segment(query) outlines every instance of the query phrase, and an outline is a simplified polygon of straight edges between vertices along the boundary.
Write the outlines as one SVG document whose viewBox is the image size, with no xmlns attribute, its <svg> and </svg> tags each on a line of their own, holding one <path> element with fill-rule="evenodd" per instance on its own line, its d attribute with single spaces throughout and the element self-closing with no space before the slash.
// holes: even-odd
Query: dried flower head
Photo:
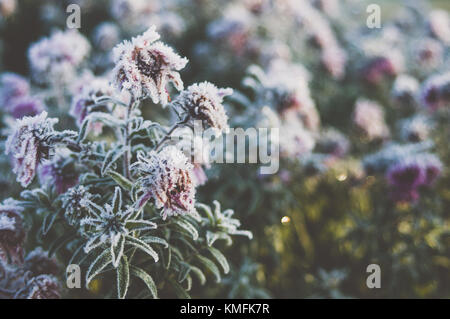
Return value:
<svg viewBox="0 0 450 319">
<path fill-rule="evenodd" d="M 157 153 L 153 151 L 146 155 L 143 153 L 138 153 L 138 162 L 132 165 L 133 168 L 139 176 L 138 182 L 144 194 L 138 204 L 141 207 L 148 199 L 153 199 L 157 208 L 163 208 L 162 214 L 164 219 L 168 216 L 170 216 L 192 212 L 194 210 L 196 187 L 194 180 L 192 165 L 184 154 L 174 146 L 167 146 Z"/>
<path fill-rule="evenodd" d="M 164 105 L 168 103 L 169 97 L 167 89 L 167 85 L 170 81 L 178 91 L 183 89 L 183 83 L 178 72 L 187 64 L 188 60 L 179 56 L 171 48 L 159 41 L 156 42 L 160 37 L 153 26 L 143 34 L 129 41 L 125 41 L 114 48 L 114 55 L 115 67 L 113 71 L 113 81 L 116 87 L 120 90 L 125 90 L 130 92 L 134 99 L 140 99 L 149 95 L 154 103 L 160 102 Z"/>
<path fill-rule="evenodd" d="M 192 121 L 198 120 L 203 122 L 204 127 L 208 126 L 219 131 L 228 131 L 228 119 L 223 104 L 223 97 L 233 94 L 233 90 L 229 88 L 217 88 L 214 84 L 207 82 L 192 84 L 188 89 L 182 92 L 172 104 L 178 107 L 188 115 Z"/>
<path fill-rule="evenodd" d="M 13 158 L 13 170 L 17 175 L 17 180 L 24 187 L 28 186 L 34 178 L 38 164 L 44 159 L 48 158 L 51 147 L 46 141 L 54 133 L 53 125 L 59 121 L 57 119 L 47 118 L 47 112 L 44 111 L 39 115 L 32 117 L 25 117 L 16 121 L 13 133 L 9 136 L 6 142 L 6 154 L 11 154 Z"/>
<path fill-rule="evenodd" d="M 33 44 L 29 47 L 28 55 L 33 75 L 36 81 L 48 83 L 56 80 L 65 83 L 73 78 L 76 70 L 87 56 L 90 50 L 90 45 L 88 40 L 76 30 L 71 29 L 67 31 L 58 31 L 54 33 L 48 38 L 44 38 Z"/>
<path fill-rule="evenodd" d="M 23 245 L 25 240 L 26 234 L 23 224 L 21 212 L 22 212 L 23 208 L 17 205 L 17 202 L 11 199 L 6 199 L 0 206 L 0 260 L 8 261 L 8 259 L 15 263 L 23 262 Z"/>
</svg>

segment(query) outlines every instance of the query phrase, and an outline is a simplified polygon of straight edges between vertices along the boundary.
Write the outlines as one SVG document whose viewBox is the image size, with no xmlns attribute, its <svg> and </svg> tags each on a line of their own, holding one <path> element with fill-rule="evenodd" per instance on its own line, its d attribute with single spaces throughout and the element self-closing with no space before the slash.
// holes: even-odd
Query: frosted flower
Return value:
<svg viewBox="0 0 450 319">
<path fill-rule="evenodd" d="M 347 55 L 345 51 L 340 48 L 336 47 L 330 47 L 332 48 L 327 48 L 322 52 L 321 59 L 322 63 L 326 69 L 333 77 L 333 78 L 340 79 L 345 75 L 345 69 L 347 61 Z"/>
<path fill-rule="evenodd" d="M 139 176 L 138 183 L 144 194 L 138 204 L 141 208 L 149 199 L 153 199 L 156 207 L 163 209 L 162 214 L 164 220 L 169 216 L 193 212 L 194 210 L 196 187 L 193 174 L 193 167 L 184 154 L 174 146 L 167 146 L 158 153 L 151 151 L 146 156 L 143 152 L 138 154 L 138 162 L 132 165 L 133 168 Z"/>
<path fill-rule="evenodd" d="M 384 47 L 386 51 L 376 56 L 370 58 L 367 64 L 363 70 L 363 76 L 366 81 L 372 84 L 377 84 L 381 82 L 385 76 L 394 76 L 400 73 L 404 68 L 404 57 L 402 53 L 398 50 L 387 47 Z"/>
<path fill-rule="evenodd" d="M 400 126 L 400 134 L 403 140 L 411 142 L 418 142 L 426 140 L 428 137 L 431 125 L 427 119 L 423 116 L 418 115 L 412 118 L 401 121 Z"/>
<path fill-rule="evenodd" d="M 446 44 L 450 44 L 450 18 L 448 12 L 444 10 L 433 10 L 429 15 L 429 28 L 431 33 L 438 39 Z"/>
<path fill-rule="evenodd" d="M 36 277 L 33 277 L 27 282 L 25 287 L 18 291 L 15 297 L 17 299 L 58 299 L 61 297 L 60 292 L 61 288 L 59 282 L 54 276 L 44 274 Z"/>
<path fill-rule="evenodd" d="M 448 107 L 450 104 L 450 72 L 446 72 L 448 73 L 434 75 L 427 79 L 422 86 L 421 93 L 421 100 L 422 104 L 431 110 L 434 111 L 440 108 Z"/>
<path fill-rule="evenodd" d="M 23 262 L 23 245 L 25 240 L 26 234 L 25 230 L 23 226 L 23 221 L 21 213 L 24 209 L 17 205 L 16 201 L 7 198 L 0 206 L 0 260 L 8 261 L 8 259 L 15 263 L 19 263 Z"/>
<path fill-rule="evenodd" d="M 69 189 L 62 197 L 63 202 L 62 206 L 65 210 L 65 217 L 71 225 L 74 225 L 82 218 L 87 216 L 93 205 L 92 200 L 94 196 L 90 193 L 88 191 L 83 185 L 80 185 Z"/>
<path fill-rule="evenodd" d="M 40 99 L 29 96 L 13 99 L 10 105 L 10 113 L 14 118 L 19 119 L 25 116 L 35 116 L 43 112 L 46 108 L 44 104 Z"/>
<path fill-rule="evenodd" d="M 66 192 L 70 188 L 77 184 L 78 180 L 78 174 L 75 169 L 74 165 L 75 165 L 71 158 L 68 149 L 58 150 L 52 160 L 48 160 L 42 163 L 39 169 L 39 179 L 41 184 L 45 184 L 53 186 L 56 192 L 56 193 L 60 194 Z"/>
<path fill-rule="evenodd" d="M 202 121 L 204 127 L 208 126 L 219 131 L 224 131 L 228 130 L 228 118 L 222 103 L 224 97 L 232 94 L 233 90 L 229 88 L 222 89 L 217 87 L 211 83 L 206 82 L 190 85 L 187 90 L 181 92 L 173 103 L 176 106 L 182 109 L 190 118 L 193 122 L 197 120 Z"/>
<path fill-rule="evenodd" d="M 353 121 L 357 128 L 361 130 L 369 140 L 379 139 L 383 139 L 389 137 L 389 130 L 385 122 L 384 117 L 384 113 L 383 109 L 380 105 L 375 102 L 363 99 L 359 99 L 356 103 L 355 109 L 353 115 Z"/>
<path fill-rule="evenodd" d="M 179 56 L 171 48 L 159 41 L 155 42 L 160 37 L 153 26 L 143 34 L 129 41 L 125 41 L 114 48 L 113 52 L 115 65 L 113 72 L 113 81 L 115 85 L 120 91 L 125 90 L 130 92 L 134 99 L 150 96 L 154 103 L 158 103 L 167 104 L 169 97 L 167 89 L 167 85 L 170 81 L 178 91 L 183 89 L 183 83 L 178 72 L 186 66 L 188 60 Z"/>
<path fill-rule="evenodd" d="M 93 41 L 96 47 L 103 51 L 107 51 L 112 49 L 120 40 L 120 29 L 115 23 L 109 22 L 104 22 L 95 27 L 92 35 Z"/>
<path fill-rule="evenodd" d="M 402 74 L 397 77 L 394 83 L 391 95 L 393 96 L 394 100 L 405 105 L 411 103 L 415 98 L 419 90 L 420 85 L 417 79 L 413 77 L 408 75 Z"/>
<path fill-rule="evenodd" d="M 43 38 L 37 42 L 31 45 L 28 52 L 28 56 L 33 75 L 37 81 L 46 83 L 54 81 L 62 81 L 65 83 L 73 78 L 76 70 L 88 55 L 90 51 L 90 45 L 87 39 L 76 30 L 71 29 L 67 31 L 58 31 L 54 33 L 49 37 Z"/>
<path fill-rule="evenodd" d="M 33 276 L 38 276 L 43 274 L 52 275 L 57 275 L 59 272 L 59 267 L 55 259 L 48 256 L 48 252 L 43 250 L 40 246 L 29 253 L 27 255 L 25 259 L 24 266 L 23 266 L 25 271 L 30 271 Z"/>
<path fill-rule="evenodd" d="M 13 172 L 17 174 L 17 180 L 24 187 L 28 186 L 32 181 L 35 175 L 38 164 L 44 159 L 48 158 L 52 146 L 48 144 L 48 139 L 54 132 L 53 126 L 59 120 L 51 118 L 47 118 L 47 112 L 44 111 L 39 115 L 32 117 L 25 117 L 16 121 L 13 133 L 9 136 L 6 142 L 6 154 L 11 154 L 13 158 Z"/>
<path fill-rule="evenodd" d="M 443 61 L 444 51 L 442 44 L 438 41 L 434 39 L 430 38 L 426 38 L 421 40 L 414 44 L 415 61 L 423 68 L 427 70 L 435 69 L 441 65 Z"/>
<path fill-rule="evenodd" d="M 0 106 L 6 109 L 10 109 L 10 103 L 15 99 L 27 96 L 30 91 L 30 87 L 28 81 L 23 77 L 17 74 L 7 72 L 0 75 Z"/>
<path fill-rule="evenodd" d="M 99 111 L 108 111 L 108 105 L 95 106 L 97 98 L 104 96 L 114 96 L 114 89 L 109 85 L 109 81 L 105 78 L 101 77 L 94 77 L 87 80 L 79 90 L 79 92 L 73 96 L 70 111 L 70 115 L 74 117 L 78 126 L 81 126 L 86 117 L 92 112 Z M 89 129 L 94 131 L 94 133 L 98 135 L 102 132 L 103 125 L 99 122 L 91 123 L 91 124 Z"/>
</svg>

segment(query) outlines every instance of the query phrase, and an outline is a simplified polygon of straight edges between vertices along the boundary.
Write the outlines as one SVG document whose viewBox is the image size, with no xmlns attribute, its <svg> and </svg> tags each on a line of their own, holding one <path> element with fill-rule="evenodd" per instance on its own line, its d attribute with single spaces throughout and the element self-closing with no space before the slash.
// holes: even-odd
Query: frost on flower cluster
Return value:
<svg viewBox="0 0 450 319">
<path fill-rule="evenodd" d="M 63 204 L 62 206 L 65 210 L 65 216 L 69 223 L 73 225 L 77 223 L 82 218 L 86 216 L 91 209 L 93 196 L 83 185 L 79 185 L 69 189 L 62 197 Z"/>
<path fill-rule="evenodd" d="M 182 58 L 169 47 L 161 42 L 157 41 L 160 37 L 153 26 L 143 34 L 134 38 L 130 41 L 125 41 L 114 48 L 114 57 L 115 67 L 113 71 L 113 80 L 116 87 L 120 90 L 124 90 L 129 92 L 135 100 L 149 96 L 154 103 L 160 103 L 164 105 L 168 103 L 169 95 L 167 86 L 169 82 L 173 84 L 177 90 L 183 90 L 183 83 L 178 72 L 185 67 L 188 61 L 186 58 Z"/>
<path fill-rule="evenodd" d="M 433 111 L 437 110 L 441 108 L 449 107 L 450 103 L 450 72 L 445 72 L 447 73 L 433 75 L 425 81 L 421 89 L 421 101 L 424 106 Z"/>
<path fill-rule="evenodd" d="M 90 45 L 88 40 L 76 30 L 70 30 L 66 31 L 57 31 L 49 37 L 42 39 L 35 43 L 29 48 L 28 55 L 29 60 L 33 76 L 37 81 L 47 83 L 57 80 L 65 83 L 73 78 L 77 69 L 89 54 L 90 50 Z"/>
<path fill-rule="evenodd" d="M 183 90 L 172 104 L 176 106 L 186 113 L 192 121 L 196 120 L 201 121 L 205 128 L 208 126 L 219 131 L 228 131 L 228 118 L 222 103 L 224 97 L 232 94 L 233 90 L 229 88 L 217 88 L 213 83 L 205 82 L 190 85 L 184 92 Z"/>
<path fill-rule="evenodd" d="M 13 199 L 6 199 L 0 206 L 0 262 L 10 260 L 15 263 L 23 262 L 23 245 L 25 240 L 26 234 L 23 224 L 23 221 L 21 213 L 23 209 Z"/>
<path fill-rule="evenodd" d="M 59 120 L 47 117 L 47 112 L 44 111 L 39 115 L 32 117 L 24 117 L 16 122 L 13 133 L 9 136 L 6 142 L 6 154 L 11 154 L 13 162 L 13 170 L 17 175 L 17 180 L 24 187 L 28 186 L 32 181 L 35 175 L 39 163 L 44 159 L 49 157 L 51 146 L 47 141 L 54 131 L 53 126 Z"/>
<path fill-rule="evenodd" d="M 141 208 L 149 199 L 153 199 L 156 207 L 163 209 L 162 214 L 164 219 L 168 216 L 189 213 L 194 211 L 196 187 L 194 174 L 192 165 L 184 154 L 174 146 L 167 146 L 157 153 L 153 151 L 146 154 L 142 153 L 138 153 L 138 161 L 133 164 L 133 168 L 139 176 L 138 183 L 143 194 L 138 204 Z"/>
</svg>

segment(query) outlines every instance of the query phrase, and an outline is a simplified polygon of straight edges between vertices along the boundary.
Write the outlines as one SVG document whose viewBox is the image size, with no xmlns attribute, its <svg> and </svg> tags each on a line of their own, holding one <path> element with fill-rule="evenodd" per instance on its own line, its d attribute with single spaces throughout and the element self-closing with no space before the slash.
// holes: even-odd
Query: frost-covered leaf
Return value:
<svg viewBox="0 0 450 319">
<path fill-rule="evenodd" d="M 130 266 L 130 268 L 131 274 L 141 279 L 146 285 L 150 291 L 154 299 L 158 298 L 156 285 L 152 277 L 146 272 L 140 268 L 135 266 Z"/>
<path fill-rule="evenodd" d="M 128 151 L 128 146 L 120 145 L 114 147 L 107 153 L 103 162 L 101 172 L 102 176 L 106 174 L 104 173 L 109 170 L 109 169 L 124 153 Z"/>
<path fill-rule="evenodd" d="M 91 263 L 86 274 L 86 288 L 88 289 L 89 284 L 95 276 L 102 272 L 104 268 L 110 264 L 112 260 L 111 257 L 111 253 L 109 249 L 106 249 Z"/>
<path fill-rule="evenodd" d="M 125 241 L 125 237 L 124 236 L 120 236 L 120 238 L 116 246 L 111 245 L 111 253 L 112 263 L 114 268 L 117 268 L 121 259 L 123 255 Z"/>
<path fill-rule="evenodd" d="M 154 243 L 163 245 L 166 248 L 168 248 L 168 244 L 166 240 L 162 238 L 153 236 L 144 236 L 141 238 L 140 239 L 147 243 Z"/>
<path fill-rule="evenodd" d="M 194 239 L 192 240 L 197 240 L 199 236 L 197 229 L 190 223 L 185 220 L 179 219 L 178 218 L 175 222 L 176 225 L 180 228 L 188 233 Z"/>
<path fill-rule="evenodd" d="M 200 255 L 196 255 L 196 256 L 200 263 L 204 266 L 215 276 L 216 280 L 216 281 L 218 284 L 221 280 L 221 276 L 219 268 L 216 266 L 214 262 L 209 259 L 205 257 Z"/>
<path fill-rule="evenodd" d="M 128 260 L 126 256 L 123 256 L 116 270 L 117 276 L 117 284 L 118 298 L 120 299 L 124 299 L 127 293 L 129 285 L 130 278 L 130 274 Z"/>
<path fill-rule="evenodd" d="M 120 174 L 114 171 L 110 171 L 112 170 L 109 171 L 105 174 L 108 175 L 119 185 L 123 188 L 130 191 L 131 190 L 133 186 L 132 182 Z"/>
<path fill-rule="evenodd" d="M 148 244 L 141 240 L 137 238 L 130 236 L 126 236 L 126 244 L 131 245 L 141 250 L 152 257 L 156 263 L 159 259 L 158 255 Z"/>
<path fill-rule="evenodd" d="M 226 274 L 229 272 L 230 268 L 228 262 L 223 254 L 217 249 L 213 247 L 208 247 L 208 249 L 210 252 L 215 258 L 221 266 L 222 267 L 225 274 Z"/>
<path fill-rule="evenodd" d="M 157 224 L 154 223 L 143 219 L 139 220 L 134 219 L 126 222 L 126 224 L 127 228 L 131 231 L 141 231 L 152 230 L 157 228 Z"/>
</svg>

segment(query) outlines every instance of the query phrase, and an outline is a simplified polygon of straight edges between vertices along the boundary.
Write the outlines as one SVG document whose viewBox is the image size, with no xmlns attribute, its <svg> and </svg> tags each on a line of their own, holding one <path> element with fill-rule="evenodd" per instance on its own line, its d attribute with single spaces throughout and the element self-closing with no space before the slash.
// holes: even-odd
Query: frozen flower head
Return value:
<svg viewBox="0 0 450 319">
<path fill-rule="evenodd" d="M 23 262 L 23 246 L 26 236 L 21 213 L 23 209 L 22 207 L 18 206 L 17 202 L 11 199 L 6 199 L 0 206 L 0 261 L 3 260 L 7 262 L 10 260 L 14 263 L 19 263 Z"/>
<path fill-rule="evenodd" d="M 82 185 L 70 188 L 62 197 L 63 202 L 62 206 L 65 210 L 65 216 L 68 221 L 71 225 L 75 225 L 78 222 L 89 213 L 93 197 L 94 196 Z"/>
<path fill-rule="evenodd" d="M 399 50 L 385 48 L 390 50 L 378 55 L 370 58 L 363 70 L 363 76 L 365 80 L 371 84 L 379 84 L 386 76 L 391 77 L 396 75 L 400 73 L 404 68 L 404 58 L 402 54 Z"/>
<path fill-rule="evenodd" d="M 414 44 L 414 58 L 422 69 L 430 70 L 434 69 L 438 67 L 442 64 L 443 60 L 444 48 L 442 44 L 438 41 L 434 39 L 430 38 L 426 38 L 418 41 Z"/>
<path fill-rule="evenodd" d="M 15 99 L 24 97 L 28 95 L 30 91 L 30 87 L 28 81 L 23 77 L 17 74 L 13 73 L 7 73 L 9 72 L 0 74 L 0 106 L 4 109 L 10 109 L 10 103 Z"/>
<path fill-rule="evenodd" d="M 433 10 L 429 15 L 429 28 L 432 35 L 438 39 L 446 44 L 450 44 L 450 19 L 449 15 L 447 11 L 438 9 L 439 10 Z"/>
<path fill-rule="evenodd" d="M 417 95 L 419 90 L 420 85 L 417 79 L 413 77 L 408 75 L 402 74 L 397 77 L 393 85 L 392 91 L 391 95 L 395 101 L 403 105 L 407 105 L 412 103 Z"/>
<path fill-rule="evenodd" d="M 430 122 L 427 118 L 423 116 L 418 115 L 409 119 L 403 120 L 400 124 L 400 134 L 403 140 L 410 142 L 418 142 L 426 140 L 428 137 L 431 126 Z"/>
<path fill-rule="evenodd" d="M 193 167 L 185 155 L 178 149 L 174 146 L 167 146 L 159 152 L 151 152 L 146 155 L 142 153 L 138 153 L 138 161 L 132 167 L 139 176 L 138 182 L 143 193 L 143 196 L 138 204 L 141 208 L 147 200 L 153 199 L 156 207 L 163 209 L 162 213 L 163 219 L 175 215 L 187 213 L 194 211 L 196 187 L 194 180 Z"/>
<path fill-rule="evenodd" d="M 10 112 L 13 117 L 17 119 L 20 119 L 25 116 L 35 116 L 43 112 L 46 108 L 44 104 L 40 99 L 34 97 L 28 96 L 23 97 L 15 99 L 11 101 L 10 108 Z"/>
<path fill-rule="evenodd" d="M 50 160 L 43 162 L 39 169 L 39 177 L 41 184 L 45 184 L 53 186 L 57 194 L 61 194 L 65 192 L 70 188 L 77 184 L 78 180 L 78 175 L 75 169 L 75 165 L 73 161 L 70 157 L 69 151 L 66 149 L 58 150 L 53 158 Z"/>
<path fill-rule="evenodd" d="M 6 154 L 11 154 L 13 161 L 13 172 L 17 174 L 17 180 L 24 187 L 28 186 L 32 181 L 36 173 L 37 166 L 43 159 L 47 159 L 51 150 L 51 145 L 49 145 L 48 140 L 54 132 L 53 126 L 59 120 L 51 118 L 47 118 L 47 112 L 44 111 L 39 115 L 32 117 L 25 117 L 16 121 L 12 134 L 8 138 L 6 142 Z"/>
<path fill-rule="evenodd" d="M 449 107 L 450 103 L 450 72 L 446 72 L 448 73 L 434 75 L 429 78 L 425 82 L 422 86 L 421 93 L 421 101 L 424 106 L 433 111 L 445 107 Z"/>
<path fill-rule="evenodd" d="M 82 85 L 77 94 L 74 94 L 71 105 L 70 113 L 76 120 L 77 125 L 80 126 L 88 115 L 92 112 L 99 111 L 108 111 L 108 105 L 104 105 L 100 106 L 96 105 L 96 100 L 103 96 L 114 96 L 114 91 L 107 79 L 102 77 L 94 77 L 89 79 Z M 92 129 L 95 134 L 101 134 L 103 125 L 99 122 L 92 123 L 90 129 Z"/>
<path fill-rule="evenodd" d="M 357 128 L 363 132 L 366 137 L 370 140 L 381 139 L 386 139 L 389 135 L 389 130 L 385 122 L 384 117 L 384 113 L 383 109 L 380 105 L 375 102 L 368 100 L 363 99 L 359 99 L 356 103 L 355 109 L 353 115 L 353 122 Z"/>
<path fill-rule="evenodd" d="M 52 34 L 50 37 L 44 38 L 31 45 L 28 52 L 28 56 L 33 76 L 37 81 L 45 83 L 51 83 L 55 81 L 61 81 L 65 84 L 74 77 L 76 70 L 86 58 L 90 51 L 90 45 L 87 39 L 76 30 L 72 29 L 67 31 L 58 31 Z"/>
<path fill-rule="evenodd" d="M 303 156 L 310 153 L 313 149 L 315 145 L 315 140 L 313 136 L 309 131 L 305 129 L 301 121 L 296 118 L 292 118 L 282 122 L 279 133 L 279 142 L 280 152 L 281 156 L 292 159 Z"/>
<path fill-rule="evenodd" d="M 178 72 L 185 67 L 188 61 L 186 58 L 182 58 L 169 47 L 161 42 L 157 41 L 160 37 L 153 26 L 143 34 L 129 41 L 125 41 L 114 48 L 114 57 L 115 67 L 113 73 L 113 81 L 115 85 L 120 91 L 124 90 L 129 92 L 135 100 L 149 96 L 154 103 L 158 103 L 167 104 L 169 97 L 167 85 L 170 81 L 178 91 L 183 89 L 183 83 Z"/>
<path fill-rule="evenodd" d="M 103 51 L 107 51 L 112 49 L 120 40 L 120 29 L 115 23 L 109 22 L 104 22 L 95 27 L 92 35 L 93 41 L 96 47 Z"/>
<path fill-rule="evenodd" d="M 27 255 L 25 259 L 24 266 L 24 270 L 31 272 L 32 276 L 38 276 L 43 274 L 52 275 L 57 275 L 59 272 L 59 266 L 54 258 L 50 258 L 47 251 L 44 251 L 40 246 L 29 253 Z"/>
<path fill-rule="evenodd" d="M 189 117 L 193 121 L 202 121 L 203 127 L 210 127 L 219 131 L 228 131 L 228 119 L 223 104 L 223 97 L 233 94 L 233 90 L 229 88 L 218 88 L 210 82 L 202 82 L 189 86 L 187 90 L 181 92 L 173 104 L 177 107 L 181 108 Z"/>
<path fill-rule="evenodd" d="M 17 299 L 59 299 L 61 295 L 60 294 L 60 285 L 57 279 L 53 276 L 45 274 L 43 274 L 36 277 L 33 277 L 27 282 L 25 287 L 18 291 L 15 297 Z"/>
</svg>

